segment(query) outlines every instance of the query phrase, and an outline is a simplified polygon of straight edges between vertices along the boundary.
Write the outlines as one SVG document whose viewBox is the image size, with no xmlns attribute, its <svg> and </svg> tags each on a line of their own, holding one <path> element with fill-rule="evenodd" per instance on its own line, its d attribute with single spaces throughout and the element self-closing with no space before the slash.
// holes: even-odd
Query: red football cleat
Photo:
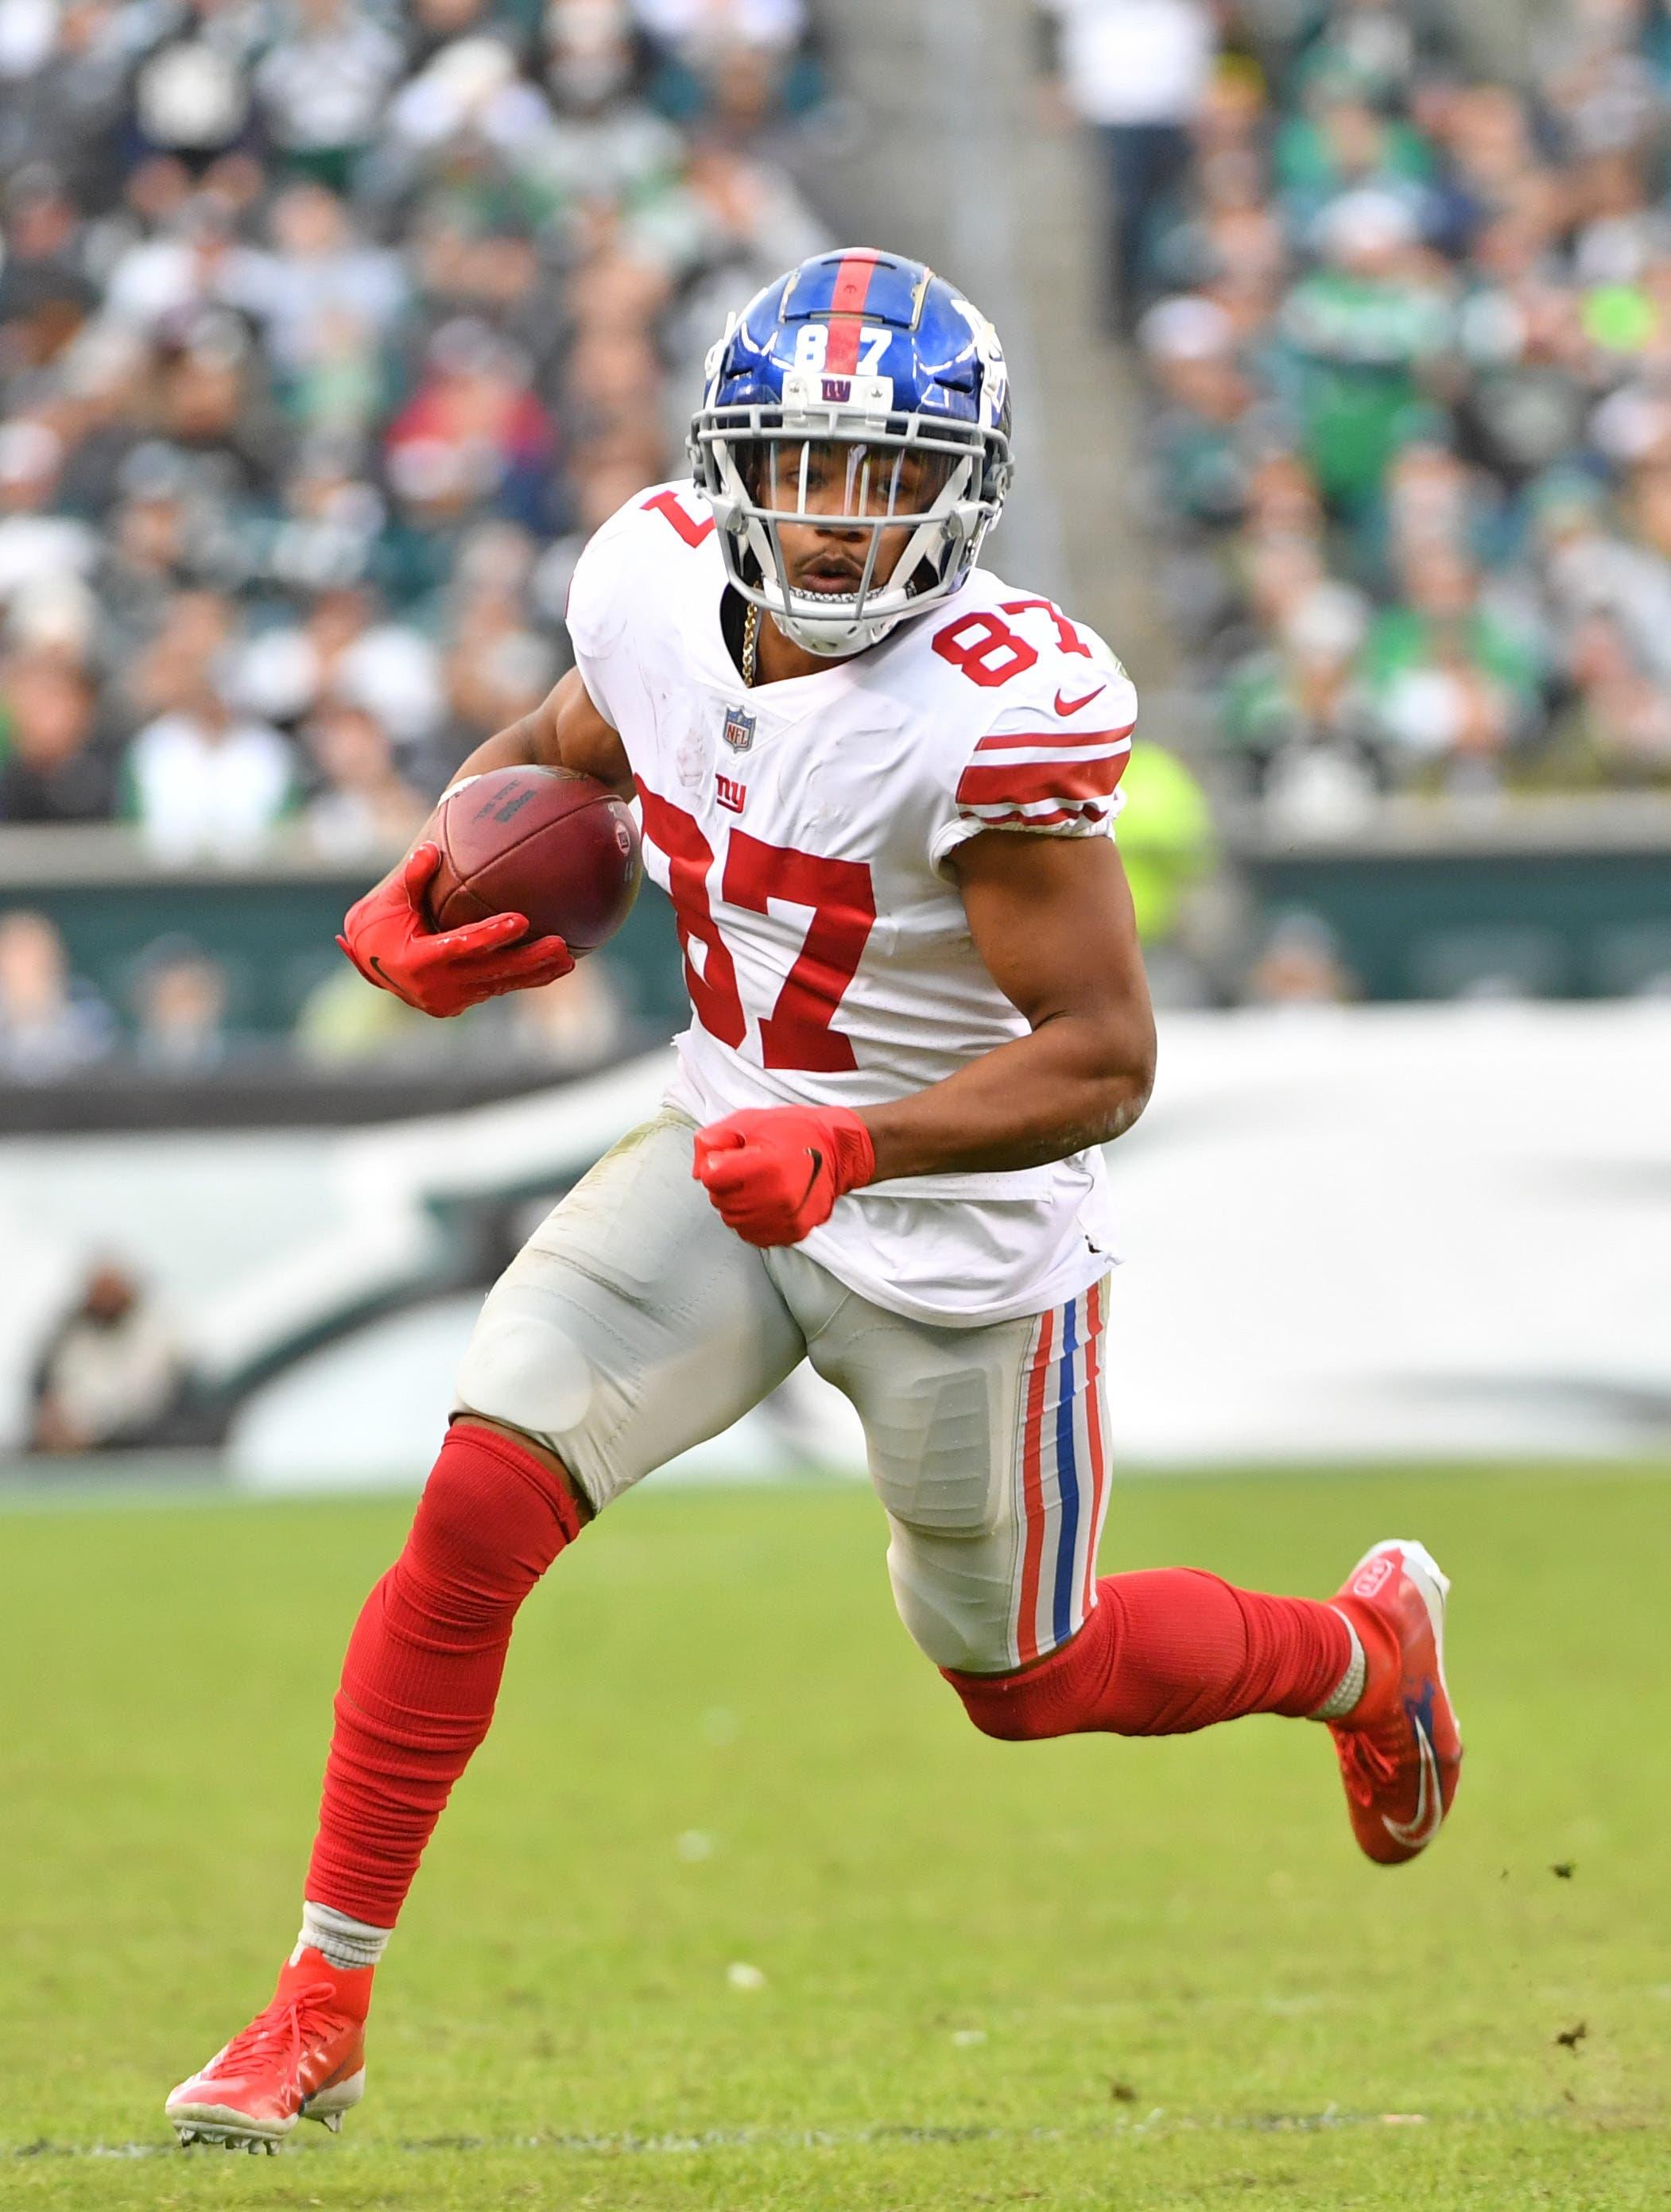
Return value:
<svg viewBox="0 0 1671 2212">
<path fill-rule="evenodd" d="M 1366 1689 L 1348 1718 L 1329 1723 L 1339 1756 L 1355 1837 L 1367 1856 L 1381 1864 L 1397 1864 L 1417 1856 L 1435 1838 L 1455 1797 L 1463 1751 L 1443 1672 L 1444 1614 L 1449 1582 L 1419 1543 L 1395 1539 L 1376 1545 L 1364 1556 L 1333 1601 L 1358 1632 L 1367 1662 Z"/>
<path fill-rule="evenodd" d="M 283 1969 L 270 2003 L 201 2070 L 172 2092 L 165 2108 L 183 2147 L 199 2142 L 250 2152 L 276 2154 L 300 2116 L 317 2119 L 336 2131 L 343 2112 L 361 2100 L 364 2081 L 363 2033 L 374 1967 L 339 1970 L 311 1947 L 300 1948 Z"/>
</svg>

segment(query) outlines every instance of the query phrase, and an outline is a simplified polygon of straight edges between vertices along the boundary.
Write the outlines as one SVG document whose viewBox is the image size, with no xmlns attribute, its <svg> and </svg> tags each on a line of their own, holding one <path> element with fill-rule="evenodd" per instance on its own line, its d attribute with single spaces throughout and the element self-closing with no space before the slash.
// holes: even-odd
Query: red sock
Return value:
<svg viewBox="0 0 1671 2212">
<path fill-rule="evenodd" d="M 580 1518 L 573 1498 L 544 1464 L 503 1435 L 461 1420 L 449 1430 L 400 1557 L 372 1591 L 354 1628 L 345 1657 L 323 1790 L 320 1820 L 306 1885 L 306 1898 L 380 1927 L 393 1926 L 425 1845 L 453 1785 L 489 1726 L 517 1608 L 540 1576 L 579 1531 Z"/>
<path fill-rule="evenodd" d="M 1346 1674 L 1352 1654 L 1349 1632 L 1340 1616 L 1324 1602 L 1246 1591 L 1198 1570 L 1174 1569 L 1106 1577 L 1097 1583 L 1097 1601 L 1079 1634 L 1037 1667 L 1019 1674 L 990 1677 L 945 1671 L 978 1728 L 996 1738 L 1024 1740 L 1093 1730 L 1133 1735 L 1180 1734 L 1257 1711 L 1302 1716 L 1316 1711 Z"/>
</svg>

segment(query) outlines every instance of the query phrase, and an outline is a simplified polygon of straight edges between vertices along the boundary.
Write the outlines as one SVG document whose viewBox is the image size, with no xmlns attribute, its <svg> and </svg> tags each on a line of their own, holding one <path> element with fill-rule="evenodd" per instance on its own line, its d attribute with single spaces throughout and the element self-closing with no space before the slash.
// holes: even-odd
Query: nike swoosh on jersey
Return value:
<svg viewBox="0 0 1671 2212">
<path fill-rule="evenodd" d="M 1410 1717 L 1418 1739 L 1421 1761 L 1421 1772 L 1415 1816 L 1410 1824 L 1398 1823 L 1383 1814 L 1383 1825 L 1392 1839 L 1410 1850 L 1420 1850 L 1431 1841 L 1442 1821 L 1443 1808 L 1437 1760 L 1426 1728 L 1419 1718 L 1413 1714 Z"/>
<path fill-rule="evenodd" d="M 1077 700 L 1066 702 L 1060 689 L 1055 696 L 1054 708 L 1059 714 L 1065 716 L 1072 714 L 1089 704 L 1106 690 L 1106 684 L 1102 684 Z"/>
</svg>

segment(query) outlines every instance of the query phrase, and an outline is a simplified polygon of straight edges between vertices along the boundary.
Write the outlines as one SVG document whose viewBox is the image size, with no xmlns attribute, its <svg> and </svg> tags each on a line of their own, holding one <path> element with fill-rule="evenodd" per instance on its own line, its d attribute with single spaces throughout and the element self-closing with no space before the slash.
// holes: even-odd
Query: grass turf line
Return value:
<svg viewBox="0 0 1671 2212">
<path fill-rule="evenodd" d="M 292 1934 L 338 1656 L 359 1598 L 400 1540 L 403 1506 L 331 1503 L 9 1514 L 0 1533 L 0 2203 L 21 2207 L 663 2208 L 1261 2207 L 1592 2208 L 1671 2205 L 1671 1925 L 1662 1838 L 1671 1700 L 1662 1656 L 1669 1494 L 1656 1474 L 1522 1470 L 1119 1485 L 1103 1565 L 1191 1561 L 1266 1586 L 1327 1591 L 1373 1537 L 1419 1534 L 1453 1576 L 1453 1679 L 1470 1746 L 1458 1819 L 1424 1863 L 1386 1873 L 1357 1858 L 1322 1731 L 1265 1719 L 1173 1741 L 1001 1747 L 980 1739 L 891 1617 L 878 1510 L 857 1489 L 639 1493 L 586 1534 L 526 1609 L 490 1741 L 454 1796 L 381 1980 L 366 2102 L 335 2141 L 310 2126 L 279 2162 L 167 2152 L 160 2099 L 262 2000 Z M 758 1968 L 764 1987 L 733 1988 L 732 1964 Z"/>
</svg>

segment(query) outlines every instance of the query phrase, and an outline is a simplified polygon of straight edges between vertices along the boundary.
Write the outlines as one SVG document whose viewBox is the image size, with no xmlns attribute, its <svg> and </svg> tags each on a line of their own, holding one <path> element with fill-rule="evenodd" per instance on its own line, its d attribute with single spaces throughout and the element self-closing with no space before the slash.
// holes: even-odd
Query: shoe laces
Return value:
<svg viewBox="0 0 1671 2212">
<path fill-rule="evenodd" d="M 1380 1790 L 1393 1780 L 1398 1772 L 1398 1760 L 1376 1741 L 1373 1733 L 1368 1730 L 1336 1730 L 1336 1740 L 1343 1775 L 1348 1792 L 1360 1805 L 1370 1806 Z"/>
<path fill-rule="evenodd" d="M 266 2060 L 276 2056 L 283 2057 L 292 2069 L 298 2069 L 311 2027 L 323 2022 L 338 1993 L 331 1981 L 322 1979 L 294 1988 L 275 1999 L 229 2043 L 217 2064 L 217 2070 L 239 2063 Z"/>
</svg>

